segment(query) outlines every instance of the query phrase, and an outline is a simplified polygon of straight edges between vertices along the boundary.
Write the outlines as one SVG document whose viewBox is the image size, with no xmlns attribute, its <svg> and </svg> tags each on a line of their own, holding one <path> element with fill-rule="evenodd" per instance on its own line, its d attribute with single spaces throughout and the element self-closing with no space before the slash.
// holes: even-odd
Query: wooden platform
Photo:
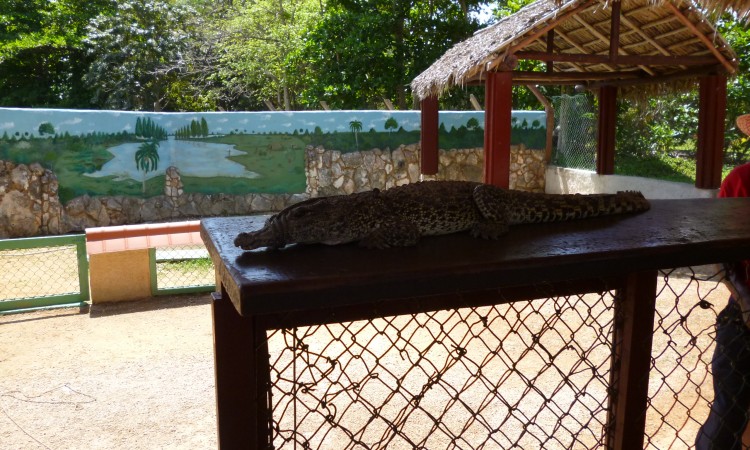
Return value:
<svg viewBox="0 0 750 450">
<path fill-rule="evenodd" d="M 212 218 L 201 222 L 201 234 L 214 262 L 222 292 L 214 303 L 219 440 L 221 448 L 234 448 L 238 442 L 253 443 L 263 449 L 270 437 L 267 397 L 267 352 L 263 346 L 266 329 L 367 318 L 388 315 L 494 303 L 500 288 L 505 301 L 617 289 L 624 300 L 621 312 L 626 319 L 616 330 L 618 346 L 614 351 L 623 362 L 612 380 L 617 397 L 611 400 L 612 432 L 607 438 L 610 448 L 642 448 L 657 269 L 697 265 L 750 258 L 750 199 L 698 199 L 694 200 L 655 200 L 649 212 L 555 224 L 518 225 L 498 241 L 477 240 L 465 233 L 424 239 L 416 247 L 366 251 L 354 245 L 334 246 L 291 246 L 279 251 L 258 250 L 246 253 L 232 244 L 237 233 L 260 228 L 266 217 Z"/>
</svg>

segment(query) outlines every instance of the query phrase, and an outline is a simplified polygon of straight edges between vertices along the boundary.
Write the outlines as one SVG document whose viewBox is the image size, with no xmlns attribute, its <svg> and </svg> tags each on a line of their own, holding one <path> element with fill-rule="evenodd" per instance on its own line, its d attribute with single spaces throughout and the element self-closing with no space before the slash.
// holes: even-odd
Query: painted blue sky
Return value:
<svg viewBox="0 0 750 450">
<path fill-rule="evenodd" d="M 386 131 L 384 127 L 386 120 L 392 116 L 406 131 L 420 130 L 420 111 L 306 111 L 284 112 L 212 112 L 190 113 L 158 113 L 142 112 L 8 108 L 0 108 L 0 135 L 6 132 L 9 136 L 27 133 L 39 137 L 38 129 L 40 124 L 47 122 L 52 124 L 57 134 L 83 135 L 94 132 L 117 133 L 122 131 L 133 132 L 137 117 L 149 117 L 158 125 L 166 129 L 170 134 L 194 120 L 206 119 L 211 133 L 222 134 L 237 132 L 250 134 L 303 132 L 307 130 L 311 132 L 318 126 L 325 132 L 349 132 L 349 122 L 356 120 L 362 122 L 362 130 Z M 473 116 L 482 124 L 484 120 L 484 112 L 462 111 L 442 111 L 439 118 L 447 129 L 464 125 Z M 538 120 L 541 128 L 545 126 L 545 113 L 541 111 L 514 111 L 513 115 L 519 122 L 526 119 L 530 126 L 534 120 Z"/>
</svg>

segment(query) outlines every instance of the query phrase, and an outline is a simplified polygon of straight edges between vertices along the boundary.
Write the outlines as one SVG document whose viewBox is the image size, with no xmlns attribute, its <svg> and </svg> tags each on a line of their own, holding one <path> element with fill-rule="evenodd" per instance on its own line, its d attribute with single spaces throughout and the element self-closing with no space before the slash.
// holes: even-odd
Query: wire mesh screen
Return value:
<svg viewBox="0 0 750 450">
<path fill-rule="evenodd" d="M 201 287 L 212 288 L 215 283 L 215 274 L 213 264 L 205 247 L 201 245 L 180 245 L 155 249 L 155 270 L 157 289 L 162 290 L 195 287 Z"/>
<path fill-rule="evenodd" d="M 725 273 L 716 265 L 662 271 L 657 300 L 649 391 L 649 407 L 647 412 L 645 448 L 659 449 L 670 448 L 690 448 L 694 445 L 699 428 L 706 420 L 714 394 L 712 383 L 711 364 L 715 346 L 715 327 L 717 315 L 727 304 L 729 293 L 723 283 Z"/>
<path fill-rule="evenodd" d="M 617 298 L 615 291 L 414 314 L 351 322 L 267 331 L 270 360 L 271 420 L 273 448 L 399 448 L 422 449 L 458 448 L 591 449 L 605 447 L 610 396 L 616 395 L 609 383 L 615 366 L 612 340 Z M 717 312 L 726 305 L 729 293 L 722 283 L 724 272 L 705 267 L 660 272 L 646 416 L 645 448 L 692 448 L 700 425 L 706 420 L 713 397 L 711 369 Z"/>
<path fill-rule="evenodd" d="M 16 249 L 0 250 L 0 301 L 45 297 L 69 294 L 76 294 L 80 292 L 77 249 L 75 244 L 25 249 Z"/>
<path fill-rule="evenodd" d="M 563 95 L 551 98 L 555 112 L 555 146 L 552 158 L 552 163 L 560 167 L 595 170 L 596 166 L 597 132 L 597 111 L 592 98 L 588 95 L 582 94 L 573 96 Z"/>
<path fill-rule="evenodd" d="M 608 293 L 428 313 L 276 331 L 269 336 L 274 427 L 274 448 L 475 448 L 600 448 L 606 420 L 607 393 L 611 356 L 610 336 L 613 322 L 613 300 Z"/>
</svg>

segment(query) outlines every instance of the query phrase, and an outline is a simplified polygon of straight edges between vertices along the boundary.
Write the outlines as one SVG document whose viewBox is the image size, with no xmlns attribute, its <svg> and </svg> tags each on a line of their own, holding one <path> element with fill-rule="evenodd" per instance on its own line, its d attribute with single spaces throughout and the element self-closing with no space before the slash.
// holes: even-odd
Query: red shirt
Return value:
<svg viewBox="0 0 750 450">
<path fill-rule="evenodd" d="M 750 197 L 750 163 L 746 163 L 742 165 L 735 167 L 722 182 L 718 196 L 721 197 Z M 750 287 L 750 260 L 746 260 L 737 264 L 736 269 L 740 278 L 744 278 L 746 286 Z"/>
<path fill-rule="evenodd" d="M 746 163 L 733 169 L 722 182 L 718 197 L 750 197 L 750 163 Z"/>
</svg>

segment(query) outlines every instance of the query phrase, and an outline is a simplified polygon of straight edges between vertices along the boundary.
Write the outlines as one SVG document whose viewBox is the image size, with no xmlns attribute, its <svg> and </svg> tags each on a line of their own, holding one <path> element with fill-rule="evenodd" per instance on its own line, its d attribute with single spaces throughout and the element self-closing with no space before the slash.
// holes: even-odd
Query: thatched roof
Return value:
<svg viewBox="0 0 750 450">
<path fill-rule="evenodd" d="M 698 3 L 709 12 L 714 13 L 733 12 L 738 19 L 747 19 L 750 15 L 750 0 L 698 0 Z"/>
<path fill-rule="evenodd" d="M 656 5 L 650 0 L 600 0 L 538 0 L 454 46 L 412 82 L 413 93 L 420 99 L 433 95 L 439 95 L 451 87 L 482 83 L 488 71 L 515 68 L 516 58 L 545 61 L 552 64 L 552 72 L 524 72 L 514 69 L 514 83 L 535 84 L 583 84 L 592 87 L 605 84 L 618 86 L 625 90 L 630 86 L 638 85 L 641 92 L 645 83 L 681 83 L 686 78 L 712 73 L 734 73 L 737 68 L 736 55 L 703 15 L 686 0 L 666 0 Z M 620 9 L 616 46 L 610 44 L 612 10 Z"/>
</svg>

